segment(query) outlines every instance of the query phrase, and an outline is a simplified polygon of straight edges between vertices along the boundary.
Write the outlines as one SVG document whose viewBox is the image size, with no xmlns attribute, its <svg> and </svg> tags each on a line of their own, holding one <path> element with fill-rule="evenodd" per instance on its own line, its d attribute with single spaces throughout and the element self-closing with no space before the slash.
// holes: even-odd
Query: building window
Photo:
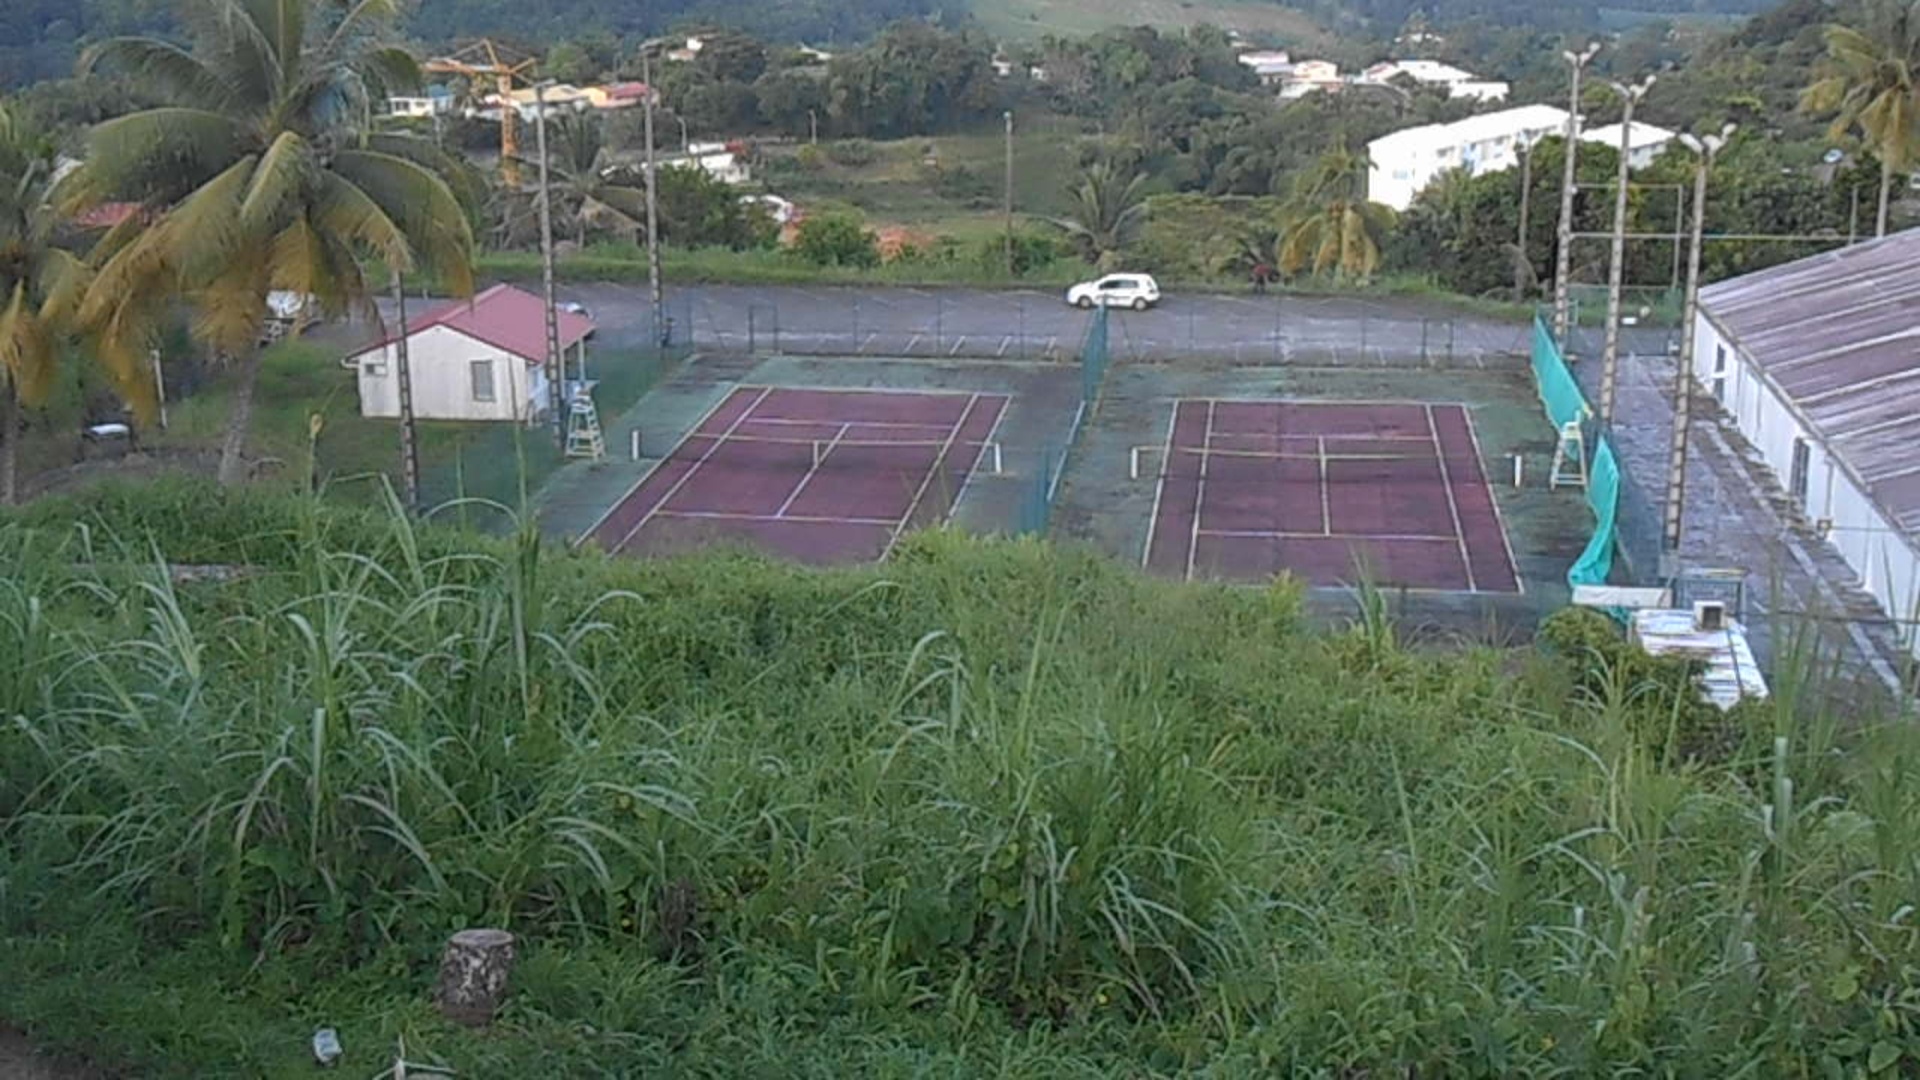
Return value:
<svg viewBox="0 0 1920 1080">
<path fill-rule="evenodd" d="M 369 361 L 364 364 L 363 369 L 366 375 L 370 377 L 385 377 L 387 373 L 387 365 L 385 361 Z"/>
<path fill-rule="evenodd" d="M 470 371 L 472 399 L 476 402 L 490 403 L 496 401 L 496 390 L 493 371 L 494 367 L 492 360 L 476 360 L 470 362 Z"/>
<path fill-rule="evenodd" d="M 1716 400 L 1724 406 L 1726 402 L 1727 360 L 1727 351 L 1724 344 L 1716 344 L 1715 359 L 1712 374 L 1712 393 Z"/>
</svg>

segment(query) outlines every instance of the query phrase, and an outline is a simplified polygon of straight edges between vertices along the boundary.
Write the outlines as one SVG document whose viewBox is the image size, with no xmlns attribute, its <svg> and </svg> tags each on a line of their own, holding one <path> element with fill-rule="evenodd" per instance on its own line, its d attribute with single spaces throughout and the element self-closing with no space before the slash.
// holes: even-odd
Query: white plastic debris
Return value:
<svg viewBox="0 0 1920 1080">
<path fill-rule="evenodd" d="M 316 1031 L 312 1039 L 312 1049 L 316 1062 L 323 1067 L 330 1067 L 336 1064 L 344 1053 L 336 1031 L 331 1028 L 323 1028 Z"/>
</svg>

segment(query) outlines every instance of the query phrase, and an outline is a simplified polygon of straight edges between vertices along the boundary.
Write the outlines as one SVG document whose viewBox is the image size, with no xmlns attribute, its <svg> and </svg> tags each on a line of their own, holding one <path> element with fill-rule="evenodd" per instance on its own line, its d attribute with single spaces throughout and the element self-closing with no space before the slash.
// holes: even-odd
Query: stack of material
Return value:
<svg viewBox="0 0 1920 1080">
<path fill-rule="evenodd" d="M 1729 618 L 1721 629 L 1701 630 L 1692 611 L 1664 609 L 1648 609 L 1634 612 L 1631 627 L 1632 638 L 1648 653 L 1657 656 L 1680 656 L 1706 665 L 1700 680 L 1702 697 L 1725 711 L 1746 698 L 1765 699 L 1769 692 L 1765 679 L 1756 663 L 1743 626 Z"/>
</svg>

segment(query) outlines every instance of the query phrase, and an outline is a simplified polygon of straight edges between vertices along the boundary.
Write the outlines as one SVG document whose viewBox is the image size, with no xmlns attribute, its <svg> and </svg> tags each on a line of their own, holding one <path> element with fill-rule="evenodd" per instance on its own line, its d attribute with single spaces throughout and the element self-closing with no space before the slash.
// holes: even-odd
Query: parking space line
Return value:
<svg viewBox="0 0 1920 1080">
<path fill-rule="evenodd" d="M 861 343 L 856 347 L 856 352 L 860 354 L 865 354 L 868 348 L 877 337 L 877 332 L 869 332 Z"/>
<path fill-rule="evenodd" d="M 1013 339 L 1013 335 L 1006 335 L 1003 339 L 996 353 L 996 358 L 1004 357 L 1011 346 Z"/>
<path fill-rule="evenodd" d="M 949 357 L 956 356 L 967 340 L 967 335 L 962 334 L 955 342 L 947 354 Z"/>
<path fill-rule="evenodd" d="M 903 350 L 904 354 L 911 355 L 915 346 L 924 335 L 922 332 L 915 332 L 909 339 Z"/>
</svg>

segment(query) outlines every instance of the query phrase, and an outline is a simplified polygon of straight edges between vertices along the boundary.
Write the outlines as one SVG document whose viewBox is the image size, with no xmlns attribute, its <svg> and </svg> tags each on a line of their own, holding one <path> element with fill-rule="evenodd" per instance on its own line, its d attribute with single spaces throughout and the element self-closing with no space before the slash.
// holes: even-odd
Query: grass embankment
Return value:
<svg viewBox="0 0 1920 1080">
<path fill-rule="evenodd" d="M 0 1020 L 146 1076 L 305 1076 L 310 1031 L 338 1026 L 357 1073 L 386 1067 L 396 1046 L 469 1076 L 1344 1075 L 1818 1075 L 1917 1062 L 1911 899 L 1920 892 L 1920 790 L 1906 781 L 1918 745 L 1911 727 L 1865 725 L 1842 740 L 1803 679 L 1729 729 L 1688 706 L 1672 671 L 1633 663 L 1605 633 L 1590 637 L 1607 663 L 1515 652 L 1408 650 L 1379 611 L 1342 634 L 1309 632 L 1293 589 L 1229 590 L 1149 582 L 1089 552 L 926 534 L 882 568 L 819 574 L 732 556 L 617 565 L 290 499 L 171 485 L 40 504 L 0 527 L 0 878 Z M 512 1001 L 493 1034 L 475 1038 L 437 1022 L 425 1000 L 444 935 L 468 924 L 506 925 L 523 936 Z M 228 584 L 171 585 L 143 564 L 153 546 L 179 559 L 255 563 L 264 574 Z"/>
</svg>

